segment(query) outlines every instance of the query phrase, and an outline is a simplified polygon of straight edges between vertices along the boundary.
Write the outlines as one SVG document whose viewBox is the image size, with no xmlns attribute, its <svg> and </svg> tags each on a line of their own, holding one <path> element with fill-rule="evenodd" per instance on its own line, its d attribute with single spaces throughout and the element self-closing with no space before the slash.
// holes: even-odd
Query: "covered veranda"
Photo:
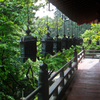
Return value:
<svg viewBox="0 0 100 100">
<path fill-rule="evenodd" d="M 100 78 L 99 80 L 100 74 L 100 60 L 98 59 L 85 59 L 87 58 L 83 59 L 81 63 L 79 63 L 78 68 L 78 69 L 75 74 L 73 80 L 68 89 L 65 93 L 65 94 L 62 100 L 100 100 Z M 72 20 L 76 22 L 80 25 L 86 23 L 86 24 L 91 23 L 99 23 L 100 21 L 100 1 L 96 0 L 60 0 L 49 0 L 49 2 L 50 2 L 54 5 L 62 12 Z"/>
<path fill-rule="evenodd" d="M 65 95 L 64 95 L 62 100 L 100 100 L 100 59 L 94 59 L 86 58 L 84 59 L 80 62 L 78 66 L 78 70 L 76 71 L 73 79 L 68 89 L 65 93 Z"/>
<path fill-rule="evenodd" d="M 78 65 L 78 70 L 76 70 L 77 68 L 75 67 L 77 63 L 77 60 L 75 63 L 75 60 L 73 61 L 75 65 L 70 66 L 65 72 L 63 71 L 62 73 L 62 71 L 65 66 L 59 71 L 57 73 L 59 72 L 61 77 L 59 79 L 54 85 L 53 84 L 49 90 L 49 96 L 48 98 L 45 94 L 45 98 L 46 96 L 45 100 L 59 100 L 58 99 L 61 100 L 100 100 L 100 79 L 99 81 L 100 73 L 100 61 L 99 59 L 91 58 L 85 58 L 81 60 L 81 61 Z M 57 8 L 72 20 L 76 22 L 77 22 L 78 26 L 79 25 L 86 23 L 87 24 L 92 22 L 93 23 L 98 23 L 100 18 L 100 1 L 96 0 L 61 0 L 50 0 L 48 1 L 57 7 Z M 37 92 L 35 92 L 26 97 L 26 99 L 24 100 L 32 100 L 28 98 L 32 98 L 34 94 L 38 93 L 41 89 L 41 87 L 40 86 L 37 90 Z M 65 85 L 65 83 L 66 85 L 68 80 L 69 81 L 69 77 L 68 76 L 71 76 L 73 74 L 73 70 L 75 70 L 75 74 L 74 74 L 71 82 L 69 82 L 68 83 L 69 86 L 66 88 Z M 60 93 L 59 92 L 59 88 L 57 87 L 65 88 L 66 90 L 66 92 L 60 95 L 60 97 L 58 97 Z M 53 99 L 49 99 L 49 98 L 52 94 L 54 97 Z M 51 78 L 46 82 L 48 82 L 55 77 Z M 72 61 L 72 60 L 67 64 L 67 65 L 73 62 Z M 67 76 L 67 78 L 66 80 L 64 84 L 64 81 Z M 57 82 L 59 85 L 59 86 L 56 84 Z M 44 100 L 44 99 L 38 99 L 40 100 Z M 61 97 L 63 98 L 61 99 L 60 99 Z M 53 89 L 55 90 L 52 90 Z"/>
</svg>

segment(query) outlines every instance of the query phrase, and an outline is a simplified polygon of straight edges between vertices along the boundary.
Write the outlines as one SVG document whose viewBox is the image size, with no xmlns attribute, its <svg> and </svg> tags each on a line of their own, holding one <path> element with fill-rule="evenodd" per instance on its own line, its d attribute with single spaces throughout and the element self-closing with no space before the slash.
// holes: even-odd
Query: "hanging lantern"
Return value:
<svg viewBox="0 0 100 100">
<path fill-rule="evenodd" d="M 20 39 L 21 53 L 21 57 L 20 58 L 22 62 L 25 62 L 29 57 L 32 61 L 36 61 L 36 55 L 37 51 L 36 44 L 37 38 L 32 37 L 34 36 L 29 35 L 30 31 L 29 29 L 25 32 L 28 34 Z"/>
<path fill-rule="evenodd" d="M 81 39 L 80 38 L 76 38 L 76 45 L 80 45 L 81 43 Z"/>
<path fill-rule="evenodd" d="M 97 40 L 96 43 L 96 45 L 99 45 L 99 40 Z"/>
<path fill-rule="evenodd" d="M 80 38 L 80 44 L 83 44 L 83 40 L 84 39 Z"/>
<path fill-rule="evenodd" d="M 73 45 L 73 35 L 72 38 L 68 38 L 68 45 L 70 49 L 71 45 Z"/>
<path fill-rule="evenodd" d="M 53 48 L 54 52 L 62 51 L 61 48 L 61 39 L 58 38 L 59 35 L 57 35 L 55 39 Z"/>
<path fill-rule="evenodd" d="M 66 18 L 63 17 L 63 13 L 61 17 L 62 17 L 62 20 L 64 20 L 64 36 L 61 40 L 61 49 L 64 49 L 62 48 L 66 49 L 66 44 L 67 46 L 66 42 L 67 38 L 66 40 L 65 29 L 65 24 Z"/>
<path fill-rule="evenodd" d="M 65 23 L 66 19 L 63 15 L 63 13 L 61 17 L 64 22 L 64 36 L 61 40 L 61 49 L 64 49 L 62 48 L 67 49 L 67 42 L 65 41 L 67 41 L 65 33 Z"/>
<path fill-rule="evenodd" d="M 56 20 L 57 18 L 56 23 L 57 27 L 56 30 L 57 28 L 57 33 L 56 37 L 54 41 L 53 48 L 54 52 L 62 51 L 61 48 L 61 39 L 58 38 L 59 34 L 58 36 L 58 11 L 57 9 Z"/>
<path fill-rule="evenodd" d="M 61 40 L 61 49 L 64 49 L 62 48 L 67 49 L 68 49 L 68 38 L 67 40 L 65 33 L 66 33 L 65 30 L 66 32 L 65 27 L 66 27 L 65 22 L 70 20 L 69 19 L 68 17 L 67 20 L 63 13 L 62 12 L 61 17 L 62 21 L 63 19 L 64 24 L 63 28 L 64 26 L 64 36 Z M 69 36 L 69 35 L 68 34 L 68 36 Z"/>
<path fill-rule="evenodd" d="M 89 39 L 89 43 L 87 44 L 91 44 L 91 39 Z"/>
<path fill-rule="evenodd" d="M 69 49 L 70 48 L 72 43 L 70 42 L 72 42 L 70 37 L 69 35 L 66 41 L 67 45 L 67 47 L 65 48 Z"/>
<path fill-rule="evenodd" d="M 47 30 L 46 37 L 43 37 L 41 41 L 42 42 L 42 46 L 41 50 L 42 48 L 41 55 L 42 53 L 45 57 L 48 53 L 52 55 L 54 54 L 53 51 L 53 44 L 54 40 L 53 39 L 50 35 L 50 32 L 48 24 L 49 19 L 48 21 L 48 16 L 49 15 L 51 14 L 49 14 L 47 15 Z M 50 9 L 50 3 L 48 2 L 49 3 L 48 8 L 49 13 L 51 12 L 49 11 L 53 11 L 51 10 Z"/>
<path fill-rule="evenodd" d="M 33 37 L 34 36 L 29 35 L 31 31 L 29 29 L 29 22 L 30 24 L 29 19 L 29 0 L 27 3 L 27 12 L 28 20 L 27 18 L 28 23 L 26 32 L 27 34 L 27 35 L 21 38 L 20 41 L 21 53 L 21 57 L 18 59 L 21 59 L 22 62 L 25 62 L 29 57 L 32 61 L 36 61 L 36 57 L 37 49 L 36 44 L 37 38 Z"/>
<path fill-rule="evenodd" d="M 54 41 L 52 37 L 50 37 L 50 32 L 48 31 L 45 38 L 42 38 L 41 43 L 42 41 L 42 53 L 45 57 L 47 53 L 48 54 L 49 52 L 49 54 L 53 54 L 53 43 Z"/>
<path fill-rule="evenodd" d="M 61 40 L 61 49 L 66 49 L 67 47 L 67 42 L 66 44 L 67 38 L 66 40 L 66 35 L 64 35 L 64 36 Z"/>
<path fill-rule="evenodd" d="M 72 43 L 73 36 L 72 35 L 72 39 L 69 33 L 69 29 L 68 31 L 68 37 L 66 43 L 67 41 L 67 49 L 69 49 L 71 47 Z M 68 22 L 68 25 L 71 24 L 71 19 L 69 24 Z M 69 20 L 70 19 L 66 20 L 69 21 Z"/>
<path fill-rule="evenodd" d="M 75 46 L 76 44 L 76 38 L 75 37 L 71 39 L 72 41 L 72 45 Z"/>
<path fill-rule="evenodd" d="M 75 36 L 74 41 L 74 46 L 78 45 L 77 44 L 77 38 Z"/>
<path fill-rule="evenodd" d="M 76 36 L 75 41 L 75 46 L 78 45 L 78 38 Z"/>
<path fill-rule="evenodd" d="M 74 38 L 73 29 L 74 31 L 73 25 L 73 21 L 71 21 L 72 29 L 72 37 L 70 41 L 71 45 L 70 43 L 70 47 L 72 45 L 74 45 Z"/>
</svg>

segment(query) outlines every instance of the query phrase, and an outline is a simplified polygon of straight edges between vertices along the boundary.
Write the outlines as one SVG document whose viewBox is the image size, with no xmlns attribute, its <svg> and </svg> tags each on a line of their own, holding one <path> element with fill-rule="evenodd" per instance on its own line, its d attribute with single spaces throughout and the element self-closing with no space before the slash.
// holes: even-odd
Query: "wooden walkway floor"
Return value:
<svg viewBox="0 0 100 100">
<path fill-rule="evenodd" d="M 83 59 L 81 63 L 79 63 L 78 68 L 78 70 L 76 72 L 72 82 L 69 87 L 67 91 L 66 91 L 64 96 L 62 100 L 100 100 L 100 60 L 98 59 Z"/>
</svg>

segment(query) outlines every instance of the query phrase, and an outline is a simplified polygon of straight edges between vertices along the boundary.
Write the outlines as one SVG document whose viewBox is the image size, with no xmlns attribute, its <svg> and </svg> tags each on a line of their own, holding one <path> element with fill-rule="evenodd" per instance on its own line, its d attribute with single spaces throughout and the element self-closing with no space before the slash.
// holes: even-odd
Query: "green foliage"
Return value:
<svg viewBox="0 0 100 100">
<path fill-rule="evenodd" d="M 0 100 L 16 100 L 14 98 L 8 95 L 6 95 L 2 92 L 0 92 Z"/>
<path fill-rule="evenodd" d="M 41 4 L 38 6 L 34 4 L 39 0 L 1 0 L 0 5 L 0 12 L 1 10 L 0 17 L 0 65 L 2 65 L 4 66 L 4 70 L 3 71 L 0 67 L 0 99 L 7 100 L 19 100 L 19 99 L 21 96 L 22 89 L 25 88 L 25 96 L 26 96 L 30 93 L 37 87 L 38 73 L 39 69 L 39 65 L 44 61 L 48 66 L 49 70 L 55 69 L 53 70 L 57 71 L 59 69 L 67 62 L 73 57 L 73 47 L 67 50 L 62 50 L 64 51 L 63 53 L 59 52 L 55 55 L 57 56 L 52 56 L 48 54 L 46 57 L 40 56 L 39 53 L 41 49 L 41 43 L 40 41 L 45 34 L 46 34 L 47 30 L 46 23 L 47 25 L 47 17 L 39 18 L 38 21 L 36 17 L 35 19 L 35 12 L 43 5 Z M 20 63 L 22 62 L 18 61 L 18 57 L 20 56 L 20 43 L 19 41 L 21 37 L 25 35 L 25 31 L 27 28 L 27 19 L 29 13 L 29 21 L 30 25 L 29 27 L 31 30 L 31 35 L 33 36 L 37 36 L 38 39 L 37 44 L 37 51 L 38 49 L 37 55 L 39 56 L 40 60 L 37 59 L 36 62 L 32 62 L 29 58 L 25 63 Z M 52 31 L 51 36 L 54 37 L 57 29 L 56 17 L 55 19 L 48 18 L 48 24 L 50 28 L 50 31 Z M 63 22 L 61 18 L 59 18 L 58 21 L 59 26 L 58 27 L 59 31 L 62 27 L 62 24 Z M 27 2 L 29 2 L 29 10 L 27 15 L 27 13 Z M 79 48 L 81 47 L 76 47 Z"/>
<path fill-rule="evenodd" d="M 38 60 L 36 64 L 31 62 L 34 66 L 32 66 L 32 70 L 27 73 L 30 75 L 29 79 L 25 78 L 26 72 L 28 71 L 28 67 L 31 67 L 29 66 L 28 66 L 30 63 L 30 61 L 28 61 L 24 64 L 22 64 L 19 60 L 18 62 L 18 58 L 20 54 L 20 45 L 19 41 L 22 36 L 25 35 L 25 32 L 27 24 L 27 16 L 28 18 L 27 9 L 27 2 L 29 1 L 29 14 L 30 28 L 32 27 L 33 19 L 35 15 L 35 12 L 31 12 L 33 11 L 33 8 L 36 12 L 41 5 L 37 6 L 35 4 L 36 0 L 32 1 L 34 0 L 2 0 L 0 3 L 0 39 L 0 65 L 2 65 L 4 66 L 4 70 L 3 71 L 0 67 L 0 97 L 1 98 L 0 100 L 15 100 L 12 98 L 15 98 L 17 100 L 21 97 L 21 92 L 24 87 L 27 91 L 27 88 L 30 88 L 30 91 L 26 92 L 26 95 L 28 95 L 28 92 L 31 93 L 36 86 L 36 84 L 34 84 L 31 82 L 36 81 L 35 73 L 36 75 L 37 73 L 33 71 L 38 70 L 37 67 L 39 63 Z M 27 69 L 26 66 L 26 64 L 27 65 Z"/>
<path fill-rule="evenodd" d="M 91 29 L 89 30 L 87 30 L 83 33 L 85 34 L 82 34 L 83 39 L 85 48 L 88 50 L 99 50 L 100 48 L 100 46 L 98 45 L 96 45 L 96 41 L 99 40 L 100 42 L 100 24 L 91 24 Z M 91 39 L 92 43 L 90 44 L 88 44 L 88 40 Z"/>
<path fill-rule="evenodd" d="M 49 27 L 51 32 L 51 36 L 53 36 L 54 33 L 56 36 L 55 31 L 57 27 L 57 24 L 56 19 L 54 19 L 48 18 L 48 22 L 47 19 L 47 15 L 46 17 L 40 18 L 35 22 L 36 24 L 35 23 L 35 28 L 36 30 L 34 32 L 35 34 L 38 38 L 39 39 L 41 40 L 43 36 L 47 33 L 47 23 Z M 59 24 L 58 29 L 60 29 L 61 28 L 62 22 L 61 18 L 59 18 L 58 21 L 58 26 Z"/>
<path fill-rule="evenodd" d="M 37 56 L 41 55 L 39 54 L 41 50 L 41 42 L 42 38 L 46 37 L 47 29 L 47 23 L 49 27 L 50 35 L 51 37 L 55 38 L 56 34 L 55 33 L 56 31 L 54 30 L 57 30 L 57 25 L 55 24 L 57 24 L 55 19 L 49 18 L 50 17 L 44 16 L 46 17 L 38 18 L 38 20 L 36 20 L 34 27 L 35 27 L 35 31 L 34 28 L 32 31 L 34 31 L 32 34 L 32 36 L 35 36 L 37 37 L 37 49 L 38 53 L 37 51 Z M 61 18 L 59 18 L 58 23 L 59 26 L 58 27 L 60 30 L 62 23 L 62 22 Z M 48 22 L 47 19 L 48 18 Z M 35 35 L 34 34 L 35 32 Z"/>
<path fill-rule="evenodd" d="M 70 48 L 66 50 L 62 50 L 64 51 L 62 52 L 59 51 L 56 55 L 52 56 L 49 54 L 43 59 L 44 61 L 47 65 L 50 71 L 51 70 L 53 69 L 55 71 L 59 70 L 60 68 L 64 66 L 67 62 L 73 58 L 74 48 L 73 46 L 71 47 Z M 79 54 L 80 50 L 81 52 L 82 46 L 76 46 L 77 51 Z"/>
</svg>

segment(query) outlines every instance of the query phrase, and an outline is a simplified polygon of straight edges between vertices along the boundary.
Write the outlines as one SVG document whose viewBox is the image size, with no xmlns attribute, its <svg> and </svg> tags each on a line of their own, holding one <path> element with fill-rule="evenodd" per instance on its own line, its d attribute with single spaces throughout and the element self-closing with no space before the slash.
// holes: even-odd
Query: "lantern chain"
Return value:
<svg viewBox="0 0 100 100">
<path fill-rule="evenodd" d="M 58 37 L 58 8 L 57 11 L 57 15 L 56 13 L 57 22 L 56 20 L 57 26 L 57 39 Z"/>
<path fill-rule="evenodd" d="M 30 32 L 29 26 L 30 22 L 29 21 L 29 0 L 27 2 L 27 15 L 28 17 L 27 21 L 28 23 L 26 32 L 28 36 L 29 35 L 31 31 Z"/>
<path fill-rule="evenodd" d="M 47 14 L 47 32 L 50 36 L 50 32 L 48 23 L 49 21 L 48 22 L 49 18 Z M 50 3 L 48 2 L 49 3 L 48 8 L 49 13 L 50 11 Z"/>
<path fill-rule="evenodd" d="M 61 18 L 64 22 L 64 38 L 66 36 L 65 33 L 65 22 L 70 20 L 69 19 L 68 17 L 66 20 L 66 18 L 63 13 L 61 16 Z M 68 35 L 69 37 L 69 33 L 68 31 Z"/>
</svg>

